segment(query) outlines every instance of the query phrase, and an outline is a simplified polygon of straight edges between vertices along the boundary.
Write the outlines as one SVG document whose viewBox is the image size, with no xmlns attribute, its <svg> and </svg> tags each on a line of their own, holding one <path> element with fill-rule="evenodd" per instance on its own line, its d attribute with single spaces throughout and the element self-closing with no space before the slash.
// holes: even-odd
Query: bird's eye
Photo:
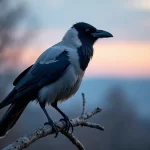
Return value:
<svg viewBox="0 0 150 150">
<path fill-rule="evenodd" d="M 84 30 L 88 33 L 89 31 L 90 33 L 90 29 L 89 29 Z"/>
</svg>

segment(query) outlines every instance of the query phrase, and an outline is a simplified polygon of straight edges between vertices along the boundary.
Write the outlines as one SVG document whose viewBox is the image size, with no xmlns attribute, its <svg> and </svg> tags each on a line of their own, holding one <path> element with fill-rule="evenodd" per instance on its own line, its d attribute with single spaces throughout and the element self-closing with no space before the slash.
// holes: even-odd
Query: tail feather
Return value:
<svg viewBox="0 0 150 150">
<path fill-rule="evenodd" d="M 14 98 L 14 96 L 15 96 L 17 91 L 16 90 L 15 88 L 14 88 L 3 101 L 0 102 L 0 109 L 1 109 L 6 106 L 11 104 L 13 102 Z"/>
<path fill-rule="evenodd" d="M 3 116 L 4 117 L 0 118 L 0 138 L 4 137 L 8 132 L 15 124 L 19 118 L 29 102 L 25 102 L 27 103 L 15 103 L 11 105 Z"/>
</svg>

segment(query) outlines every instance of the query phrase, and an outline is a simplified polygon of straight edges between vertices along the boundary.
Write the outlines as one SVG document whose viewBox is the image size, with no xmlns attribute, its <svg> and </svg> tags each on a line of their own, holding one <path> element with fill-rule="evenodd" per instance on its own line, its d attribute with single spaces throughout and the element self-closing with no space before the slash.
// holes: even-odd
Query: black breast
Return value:
<svg viewBox="0 0 150 150">
<path fill-rule="evenodd" d="M 84 72 L 87 67 L 89 63 L 91 58 L 92 58 L 93 54 L 93 47 L 88 45 L 82 45 L 82 46 L 78 48 L 78 52 L 79 58 L 80 67 Z"/>
</svg>

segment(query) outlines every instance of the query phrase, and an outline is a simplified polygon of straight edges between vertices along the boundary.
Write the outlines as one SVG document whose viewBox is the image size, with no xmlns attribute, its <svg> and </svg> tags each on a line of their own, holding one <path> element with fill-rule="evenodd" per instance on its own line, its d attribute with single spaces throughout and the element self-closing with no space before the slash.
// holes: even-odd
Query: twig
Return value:
<svg viewBox="0 0 150 150">
<path fill-rule="evenodd" d="M 80 116 L 79 118 L 83 118 L 81 119 L 86 120 L 90 118 L 98 113 L 102 111 L 103 110 L 99 107 L 98 107 L 95 109 L 90 113 L 85 113 L 82 117 Z"/>
<path fill-rule="evenodd" d="M 104 127 L 100 125 L 95 123 L 87 122 L 83 121 L 82 124 L 82 126 L 93 128 L 98 129 L 103 131 L 104 129 Z"/>
<path fill-rule="evenodd" d="M 11 144 L 2 149 L 3 150 L 21 150 L 28 147 L 30 145 L 39 139 L 51 134 L 55 133 L 54 132 L 51 126 L 47 125 L 45 125 L 37 130 L 36 132 L 28 134 L 22 137 L 21 137 L 17 140 Z M 84 121 L 90 118 L 100 112 L 101 112 L 102 109 L 98 107 L 99 108 L 94 109 L 92 112 L 88 113 L 85 114 L 85 98 L 83 95 L 83 107 L 84 107 L 82 112 L 82 116 L 76 117 L 78 118 L 71 119 L 70 122 L 72 123 L 73 127 L 80 126 L 84 126 L 101 130 L 105 130 L 103 129 L 105 128 L 100 125 L 93 123 L 92 123 Z M 62 121 L 59 121 L 55 124 L 59 127 L 59 131 L 65 135 L 74 145 L 76 145 L 79 150 L 85 150 L 83 146 L 79 140 L 72 134 L 68 133 L 64 133 L 63 130 L 65 128 L 66 124 Z"/>
<path fill-rule="evenodd" d="M 82 93 L 83 105 L 83 107 L 81 115 L 82 117 L 85 113 L 85 109 L 86 105 L 85 95 L 86 94 Z"/>
<path fill-rule="evenodd" d="M 61 131 L 63 135 L 64 134 L 75 146 L 76 144 L 76 147 L 80 150 L 85 150 L 84 146 L 83 146 L 79 140 L 72 134 L 68 132 L 68 133 L 64 131 Z"/>
</svg>

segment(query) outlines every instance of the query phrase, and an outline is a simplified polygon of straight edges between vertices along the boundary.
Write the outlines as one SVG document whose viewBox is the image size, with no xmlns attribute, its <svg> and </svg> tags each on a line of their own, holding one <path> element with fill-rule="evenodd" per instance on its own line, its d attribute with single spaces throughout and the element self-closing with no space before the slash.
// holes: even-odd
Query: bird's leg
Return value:
<svg viewBox="0 0 150 150">
<path fill-rule="evenodd" d="M 44 125 L 49 124 L 47 125 L 51 125 L 56 135 L 54 136 L 57 137 L 59 132 L 58 129 L 57 125 L 55 124 L 54 123 L 52 119 L 50 117 L 46 109 L 45 110 L 45 105 L 41 104 L 40 105 L 40 106 L 42 109 L 48 120 L 48 122 L 44 123 Z"/>
<path fill-rule="evenodd" d="M 53 108 L 54 107 L 64 118 L 63 119 L 59 119 L 65 121 L 66 125 L 65 131 L 68 132 L 71 126 L 71 134 L 73 131 L 73 126 L 70 121 L 68 117 L 69 116 L 67 116 L 58 108 L 57 103 L 53 103 L 51 104 Z"/>
</svg>

